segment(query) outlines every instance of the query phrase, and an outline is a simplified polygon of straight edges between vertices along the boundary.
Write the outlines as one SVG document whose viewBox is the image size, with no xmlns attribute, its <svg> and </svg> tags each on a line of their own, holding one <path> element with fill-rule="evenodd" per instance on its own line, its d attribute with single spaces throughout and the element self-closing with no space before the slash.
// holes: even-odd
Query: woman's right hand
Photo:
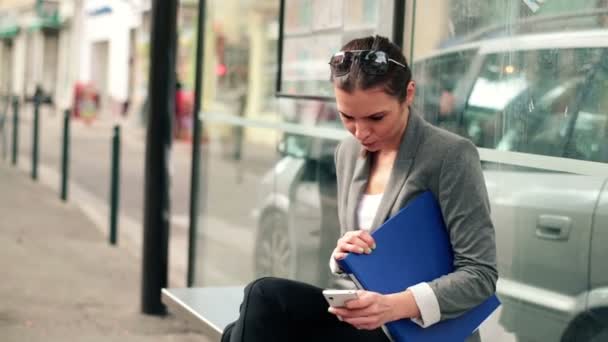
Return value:
<svg viewBox="0 0 608 342">
<path fill-rule="evenodd" d="M 370 254 L 372 250 L 376 248 L 375 242 L 371 235 L 367 231 L 363 230 L 358 230 L 356 231 L 350 231 L 346 233 L 337 241 L 337 245 L 333 252 L 333 258 L 337 260 L 341 260 L 345 258 L 348 253 L 363 254 Z"/>
</svg>

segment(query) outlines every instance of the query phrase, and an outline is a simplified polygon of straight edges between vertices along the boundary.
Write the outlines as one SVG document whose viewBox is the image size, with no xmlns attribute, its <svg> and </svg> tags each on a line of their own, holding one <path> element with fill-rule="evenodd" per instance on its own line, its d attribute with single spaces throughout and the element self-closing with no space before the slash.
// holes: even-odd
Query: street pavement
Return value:
<svg viewBox="0 0 608 342">
<path fill-rule="evenodd" d="M 105 237 L 75 204 L 61 202 L 53 190 L 30 180 L 28 174 L 11 167 L 5 162 L 0 162 L 0 268 L 4 278 L 0 285 L 0 342 L 54 341 L 147 341 L 204 342 L 210 340 L 195 332 L 192 326 L 174 316 L 159 317 L 140 314 L 140 295 L 141 263 L 125 246 L 111 247 Z"/>
<path fill-rule="evenodd" d="M 239 163 L 228 157 L 220 143 L 204 145 L 201 173 L 201 198 L 198 212 L 202 214 L 200 221 L 197 262 L 197 285 L 241 285 L 251 280 L 253 276 L 252 264 L 239 264 L 233 269 L 227 269 L 224 264 L 227 250 L 233 252 L 227 256 L 252 260 L 253 236 L 256 225 L 252 215 L 257 203 L 257 187 L 263 174 L 273 166 L 275 149 L 270 149 L 270 156 L 262 149 L 250 148 Z M 79 120 L 73 120 L 71 127 L 70 172 L 70 201 L 78 205 L 102 231 L 108 231 L 110 177 L 111 143 L 113 124 L 122 124 L 122 135 L 119 234 L 119 243 L 130 246 L 129 250 L 136 256 L 141 255 L 141 248 L 144 206 L 145 130 L 139 125 L 134 125 L 122 120 L 107 119 L 95 121 L 89 125 Z M 184 142 L 175 142 L 170 155 L 171 193 L 170 285 L 185 286 L 187 263 L 191 162 L 192 155 L 191 144 Z M 62 118 L 47 110 L 43 110 L 40 122 L 40 162 L 39 167 L 40 181 L 58 192 L 61 161 L 62 133 Z M 25 172 L 31 171 L 32 133 L 31 109 L 23 108 L 19 136 L 19 167 Z M 240 232 L 247 239 L 240 239 L 231 246 L 226 246 L 226 232 Z M 241 186 L 223 186 L 237 183 Z"/>
</svg>

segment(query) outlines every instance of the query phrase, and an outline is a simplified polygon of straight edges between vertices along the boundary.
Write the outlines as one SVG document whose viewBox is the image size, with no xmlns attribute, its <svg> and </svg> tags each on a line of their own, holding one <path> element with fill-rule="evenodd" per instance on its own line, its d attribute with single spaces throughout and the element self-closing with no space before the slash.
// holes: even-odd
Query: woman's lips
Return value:
<svg viewBox="0 0 608 342">
<path fill-rule="evenodd" d="M 369 147 L 375 144 L 375 142 L 362 142 L 361 144 L 365 146 L 365 147 Z"/>
</svg>

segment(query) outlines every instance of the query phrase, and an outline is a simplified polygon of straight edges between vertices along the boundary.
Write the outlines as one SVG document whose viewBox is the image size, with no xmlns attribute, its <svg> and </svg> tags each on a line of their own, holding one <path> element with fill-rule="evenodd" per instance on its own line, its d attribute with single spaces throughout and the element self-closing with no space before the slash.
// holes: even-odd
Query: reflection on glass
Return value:
<svg viewBox="0 0 608 342">
<path fill-rule="evenodd" d="M 272 168 L 278 159 L 276 144 L 278 140 L 276 130 L 248 127 L 247 120 L 276 121 L 277 108 L 274 96 L 274 86 L 276 77 L 278 2 L 269 0 L 250 2 L 229 0 L 219 1 L 207 1 L 205 39 L 203 85 L 203 136 L 201 172 L 201 198 L 200 203 L 196 277 L 195 282 L 197 286 L 242 285 L 250 281 L 255 277 L 254 258 L 258 219 L 260 179 Z"/>
<path fill-rule="evenodd" d="M 328 267 L 329 256 L 339 235 L 339 224 L 337 216 L 337 197 L 333 152 L 340 136 L 331 139 L 314 136 L 315 129 L 332 129 L 339 133 L 341 132 L 335 105 L 313 101 L 303 101 L 283 100 L 285 108 L 292 108 L 287 119 L 290 123 L 299 123 L 303 129 L 310 128 L 307 135 L 303 130 L 302 134 L 287 132 L 283 133 L 278 148 L 282 155 L 281 159 L 263 179 L 260 194 L 260 216 L 256 242 L 255 268 L 256 276 L 272 275 L 295 279 L 322 286 L 327 286 L 331 280 Z"/>
<path fill-rule="evenodd" d="M 601 292 L 607 282 L 596 280 L 598 272 L 608 272 L 605 264 L 598 260 L 606 255 L 596 251 L 598 244 L 605 241 L 607 223 L 603 205 L 608 192 L 605 185 L 608 175 L 592 170 L 587 162 L 608 163 L 608 44 L 600 40 L 608 38 L 607 5 L 605 1 L 492 1 L 480 2 L 462 0 L 441 3 L 434 1 L 416 2 L 416 16 L 434 12 L 441 13 L 448 18 L 434 22 L 417 20 L 410 48 L 414 57 L 414 76 L 418 90 L 415 106 L 431 123 L 472 140 L 492 162 L 482 161 L 495 227 L 500 280 L 496 289 L 504 306 L 481 327 L 483 341 L 608 341 L 607 305 L 598 301 L 594 293 Z"/>
<path fill-rule="evenodd" d="M 308 1 L 285 1 L 285 21 L 284 25 L 280 91 L 285 94 L 330 97 L 334 95 L 329 78 L 329 57 L 334 53 L 339 50 L 342 45 L 354 38 L 375 34 L 390 36 L 393 15 L 392 14 L 393 0 L 340 0 L 324 1 L 320 0 Z"/>
<path fill-rule="evenodd" d="M 604 11 L 604 1 L 424 1 L 415 2 L 416 25 L 411 42 L 414 76 L 418 91 L 414 106 L 431 123 L 470 139 L 492 158 L 482 163 L 495 225 L 500 279 L 497 292 L 505 305 L 482 328 L 483 341 L 603 341 L 607 330 L 585 315 L 592 309 L 606 309 L 598 294 L 608 283 L 603 241 L 607 241 L 606 176 L 587 167 L 608 163 L 608 22 L 601 13 L 581 14 L 576 11 Z M 203 192 L 197 285 L 238 285 L 266 275 L 296 279 L 321 286 L 332 286 L 327 263 L 339 233 L 333 153 L 337 143 L 345 134 L 333 103 L 273 98 L 276 46 L 272 24 L 262 30 L 256 25 L 267 20 L 277 23 L 278 9 L 274 1 L 259 6 L 248 5 L 235 12 L 236 1 L 214 2 L 212 6 L 214 46 L 208 49 L 205 87 L 207 116 Z M 325 68 L 330 51 L 339 48 L 338 40 L 353 38 L 325 32 L 321 41 L 310 38 L 319 31 L 354 26 L 344 21 L 342 2 L 333 2 L 323 16 L 310 15 L 324 6 L 321 1 L 287 2 L 294 6 L 313 6 L 303 11 L 289 10 L 284 49 L 283 90 L 297 92 L 317 91 L 331 96 Z M 356 22 L 371 29 L 390 12 L 384 2 L 357 1 L 357 5 L 377 7 L 377 11 L 354 11 Z M 246 21 L 239 20 L 244 12 L 251 14 Z"/>
<path fill-rule="evenodd" d="M 243 128 L 242 145 L 225 144 L 219 139 L 211 137 L 203 147 L 202 153 L 204 157 L 201 187 L 204 192 L 199 211 L 200 221 L 198 248 L 198 261 L 197 284 L 204 286 L 237 285 L 244 284 L 252 280 L 256 274 L 254 267 L 256 252 L 256 238 L 260 220 L 267 220 L 260 212 L 261 197 L 260 180 L 263 179 L 262 187 L 275 188 L 272 173 L 277 160 L 276 143 L 276 133 L 271 131 L 257 132 L 253 129 Z M 213 124 L 216 130 L 225 129 L 232 130 L 232 126 Z M 274 204 L 276 200 L 265 198 L 266 203 Z M 259 141 L 259 135 L 263 135 L 267 141 Z"/>
<path fill-rule="evenodd" d="M 459 96 L 459 90 L 465 82 L 461 81 L 466 75 L 477 51 L 477 48 L 465 48 L 454 52 L 450 52 L 428 58 L 422 59 L 413 63 L 413 78 L 416 82 L 417 96 L 413 106 L 430 122 L 448 129 L 456 123 L 455 116 L 456 97 Z"/>
<path fill-rule="evenodd" d="M 535 50 L 507 52 L 488 56 L 475 82 L 463 113 L 461 130 L 479 146 L 509 151 L 525 152 L 553 156 L 598 161 L 602 161 L 599 157 L 599 145 L 590 142 L 606 139 L 604 128 L 607 114 L 597 107 L 600 93 L 605 92 L 605 67 L 603 59 L 607 49 L 564 49 L 562 50 Z M 584 106 L 596 106 L 596 113 L 584 112 Z M 592 129 L 589 119 L 598 124 L 599 129 Z M 506 67 L 502 67 L 506 62 L 510 63 Z M 508 66 L 510 72 L 504 72 Z M 585 142 L 578 140 L 585 138 Z"/>
</svg>

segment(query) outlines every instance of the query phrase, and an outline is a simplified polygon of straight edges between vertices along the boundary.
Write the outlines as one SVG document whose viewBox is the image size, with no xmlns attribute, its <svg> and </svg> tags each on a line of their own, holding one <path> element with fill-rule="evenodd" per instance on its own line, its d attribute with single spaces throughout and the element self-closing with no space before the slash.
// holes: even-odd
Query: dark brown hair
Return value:
<svg viewBox="0 0 608 342">
<path fill-rule="evenodd" d="M 405 57 L 398 46 L 390 41 L 388 38 L 376 35 L 352 40 L 342 47 L 340 51 L 361 50 L 374 50 L 386 52 L 388 57 L 406 66 L 405 68 L 394 63 L 390 62 L 388 72 L 382 75 L 373 75 L 367 74 L 360 69 L 358 62 L 354 62 L 351 67 L 350 72 L 342 76 L 337 76 L 331 75 L 330 81 L 334 83 L 338 88 L 350 93 L 357 89 L 364 90 L 378 87 L 382 87 L 386 93 L 398 99 L 401 103 L 405 101 L 407 93 L 407 86 L 410 81 L 412 76 Z"/>
</svg>

